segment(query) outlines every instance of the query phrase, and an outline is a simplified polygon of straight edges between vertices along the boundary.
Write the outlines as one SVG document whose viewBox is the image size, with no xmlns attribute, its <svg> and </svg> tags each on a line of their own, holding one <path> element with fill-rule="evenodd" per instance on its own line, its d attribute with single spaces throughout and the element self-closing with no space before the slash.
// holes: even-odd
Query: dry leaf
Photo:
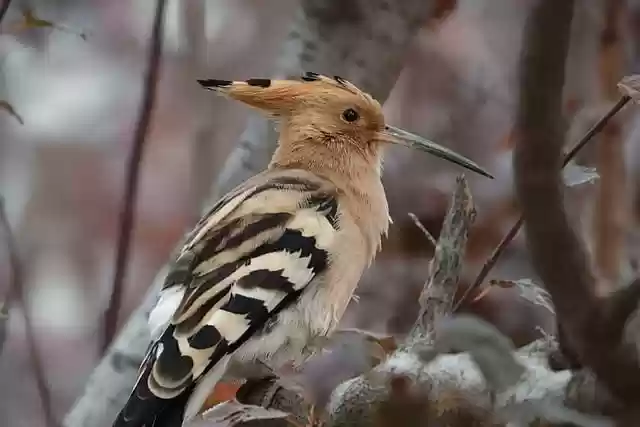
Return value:
<svg viewBox="0 0 640 427">
<path fill-rule="evenodd" d="M 221 427 L 231 427 L 239 423 L 248 421 L 287 418 L 290 414 L 274 409 L 267 409 L 260 406 L 243 404 L 234 399 L 230 401 L 224 402 L 217 405 L 203 413 L 202 418 L 208 423 Z"/>
<path fill-rule="evenodd" d="M 563 168 L 563 179 L 566 186 L 571 187 L 587 183 L 594 183 L 598 178 L 599 180 L 599 175 L 595 168 L 592 168 L 578 165 L 573 162 L 571 162 Z"/>
<path fill-rule="evenodd" d="M 222 402 L 227 401 L 234 399 L 238 390 L 242 385 L 240 381 L 236 382 L 218 382 L 205 401 L 201 410 L 203 412 Z"/>
<path fill-rule="evenodd" d="M 636 103 L 640 101 L 640 75 L 632 75 L 623 77 L 617 85 L 619 90 L 622 94 L 630 97 Z"/>
<path fill-rule="evenodd" d="M 509 288 L 516 287 L 518 290 L 521 297 L 534 304 L 542 306 L 555 314 L 550 294 L 544 289 L 536 284 L 531 279 L 507 280 L 501 280 L 490 280 L 488 287 L 482 290 L 479 295 L 474 298 L 472 302 L 476 302 L 486 296 L 493 287 Z"/>
<path fill-rule="evenodd" d="M 27 6 L 22 11 L 22 20 L 15 25 L 14 30 L 17 31 L 42 28 L 49 28 L 73 34 L 85 40 L 86 40 L 87 36 L 84 32 L 79 32 L 62 25 L 57 24 L 51 21 L 38 17 L 32 8 Z"/>
<path fill-rule="evenodd" d="M 36 16 L 33 10 L 29 7 L 24 7 L 22 14 L 23 20 L 22 24 L 25 29 L 36 28 L 52 28 L 56 27 L 54 23 L 50 21 L 41 19 Z"/>
<path fill-rule="evenodd" d="M 536 284 L 530 279 L 519 279 L 514 282 L 520 293 L 520 296 L 532 303 L 543 307 L 547 309 L 552 313 L 555 314 L 555 312 L 550 294 L 544 289 Z"/>
<path fill-rule="evenodd" d="M 24 122 L 21 116 L 20 116 L 9 102 L 4 100 L 0 100 L 0 109 L 4 110 L 14 117 L 22 126 Z"/>
</svg>

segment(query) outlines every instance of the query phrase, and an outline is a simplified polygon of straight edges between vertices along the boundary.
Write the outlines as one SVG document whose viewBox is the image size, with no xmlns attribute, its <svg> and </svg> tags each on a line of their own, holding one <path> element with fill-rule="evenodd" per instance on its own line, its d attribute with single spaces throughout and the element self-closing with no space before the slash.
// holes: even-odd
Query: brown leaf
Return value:
<svg viewBox="0 0 640 427">
<path fill-rule="evenodd" d="M 22 24 L 25 29 L 36 28 L 53 28 L 57 26 L 53 22 L 39 18 L 35 14 L 31 7 L 25 7 L 22 12 L 22 17 L 23 19 Z"/>
<path fill-rule="evenodd" d="M 9 102 L 4 100 L 0 100 L 0 109 L 4 110 L 14 117 L 19 123 L 23 125 L 25 123 L 24 122 L 21 116 L 20 116 Z"/>
<path fill-rule="evenodd" d="M 503 288 L 511 288 L 515 286 L 516 282 L 512 280 L 493 279 L 489 281 L 490 286 L 495 286 Z"/>
<path fill-rule="evenodd" d="M 83 32 L 76 31 L 65 26 L 57 24 L 51 21 L 38 17 L 31 7 L 25 7 L 22 11 L 22 17 L 21 21 L 15 24 L 14 31 L 21 31 L 40 28 L 49 28 L 73 34 L 85 40 L 87 39 L 87 35 Z"/>
<path fill-rule="evenodd" d="M 216 385 L 207 398 L 202 407 L 200 411 L 201 413 L 211 408 L 216 405 L 216 404 L 234 399 L 238 390 L 242 384 L 239 382 L 232 381 L 234 382 L 220 382 L 216 384 Z"/>
</svg>

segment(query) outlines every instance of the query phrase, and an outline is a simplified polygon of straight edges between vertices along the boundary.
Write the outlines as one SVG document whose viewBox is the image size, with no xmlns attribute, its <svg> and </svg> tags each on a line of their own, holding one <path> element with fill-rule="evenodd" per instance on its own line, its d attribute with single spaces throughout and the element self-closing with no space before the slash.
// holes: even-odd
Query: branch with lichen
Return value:
<svg viewBox="0 0 640 427">
<path fill-rule="evenodd" d="M 469 230 L 471 225 L 475 219 L 476 213 L 470 192 L 464 177 L 459 177 L 453 197 L 453 201 L 445 219 L 441 233 L 436 246 L 434 257 L 431 263 L 430 277 L 423 289 L 420 296 L 420 312 L 417 321 L 409 336 L 416 337 L 431 335 L 439 321 L 451 313 L 458 281 L 462 268 L 462 263 Z"/>
</svg>

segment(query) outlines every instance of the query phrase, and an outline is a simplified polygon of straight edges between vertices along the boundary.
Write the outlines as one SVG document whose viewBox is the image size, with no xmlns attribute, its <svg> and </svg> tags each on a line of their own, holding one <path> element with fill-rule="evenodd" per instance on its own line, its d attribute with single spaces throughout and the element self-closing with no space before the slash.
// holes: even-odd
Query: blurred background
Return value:
<svg viewBox="0 0 640 427">
<path fill-rule="evenodd" d="M 121 210 L 128 156 L 131 149 L 141 99 L 155 2 L 139 0 L 14 0 L 0 26 L 0 134 L 0 191 L 23 264 L 26 310 L 33 323 L 56 419 L 61 419 L 75 401 L 100 357 L 101 320 L 112 291 L 119 214 Z M 158 95 L 144 149 L 134 231 L 118 324 L 123 325 L 186 230 L 194 224 L 212 192 L 211 187 L 253 113 L 241 105 L 214 96 L 196 85 L 197 78 L 240 79 L 271 76 L 295 8 L 296 0 L 209 0 L 202 2 L 168 1 Z M 388 122 L 437 141 L 475 160 L 497 176 L 493 181 L 468 175 L 479 215 L 470 237 L 462 286 L 473 282 L 483 263 L 519 215 L 512 187 L 511 154 L 518 135 L 511 129 L 517 105 L 521 32 L 532 2 L 528 0 L 437 0 L 414 37 L 397 80 L 384 106 Z M 411 211 L 437 237 L 458 169 L 435 159 L 393 148 L 386 158 L 384 177 L 394 222 L 382 253 L 360 285 L 358 302 L 351 305 L 344 325 L 393 334 L 404 334 L 413 322 L 433 247 L 408 215 Z M 635 273 L 640 248 L 637 234 L 640 115 L 628 106 L 576 161 L 598 168 L 600 180 L 569 188 L 567 208 L 589 246 L 605 293 Z M 619 97 L 615 83 L 640 67 L 640 0 L 580 0 L 574 21 L 564 106 L 568 145 L 574 143 Z M 10 297 L 11 270 L 5 241 L 0 246 L 0 301 L 7 305 L 6 339 L 0 353 L 0 426 L 43 426 L 42 415 L 31 408 L 38 397 L 25 331 L 23 308 Z M 539 337 L 538 325 L 551 332 L 554 326 L 547 309 L 522 297 L 518 289 L 498 287 L 465 300 L 464 308 L 488 318 L 520 345 Z M 518 234 L 488 277 L 506 280 L 536 279 L 528 262 L 522 233 Z M 32 24 L 26 10 L 55 26 Z"/>
</svg>

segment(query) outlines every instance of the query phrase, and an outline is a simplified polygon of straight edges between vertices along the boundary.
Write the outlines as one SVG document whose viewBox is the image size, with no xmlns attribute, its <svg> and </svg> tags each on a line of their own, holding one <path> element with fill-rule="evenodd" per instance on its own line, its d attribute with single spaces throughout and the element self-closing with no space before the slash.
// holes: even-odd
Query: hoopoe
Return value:
<svg viewBox="0 0 640 427">
<path fill-rule="evenodd" d="M 488 177 L 492 176 L 471 161 L 428 140 L 386 124 L 380 103 L 343 78 L 307 73 L 300 80 L 251 79 L 244 81 L 198 80 L 202 86 L 253 107 L 277 121 L 281 127 L 278 145 L 266 170 L 249 179 L 220 199 L 187 236 L 160 293 L 158 301 L 149 316 L 152 339 L 133 391 L 114 423 L 114 427 L 176 427 L 196 416 L 206 397 L 219 380 L 233 376 L 232 364 L 262 363 L 274 372 L 289 363 L 300 364 L 314 351 L 314 343 L 320 342 L 336 328 L 365 269 L 372 262 L 391 221 L 381 178 L 382 154 L 385 145 L 393 143 L 421 149 Z"/>
</svg>

